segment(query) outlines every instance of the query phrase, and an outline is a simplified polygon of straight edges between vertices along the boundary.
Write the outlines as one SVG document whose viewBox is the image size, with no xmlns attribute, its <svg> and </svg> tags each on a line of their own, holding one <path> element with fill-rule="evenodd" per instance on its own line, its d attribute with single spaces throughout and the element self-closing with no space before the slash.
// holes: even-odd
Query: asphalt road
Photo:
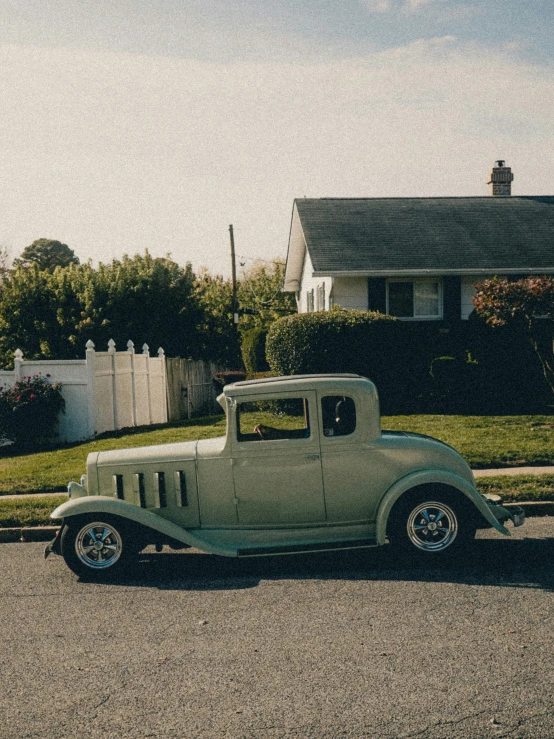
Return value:
<svg viewBox="0 0 554 739">
<path fill-rule="evenodd" d="M 42 560 L 43 544 L 5 544 L 0 546 L 0 738 L 101 738 L 246 739 L 365 737 L 373 738 L 554 737 L 553 622 L 554 590 L 554 518 L 533 518 L 509 540 L 489 531 L 481 534 L 470 557 L 459 563 L 432 570 L 394 560 L 388 550 L 243 561 L 222 559 L 192 551 L 145 553 L 123 582 L 100 585 L 79 581 L 57 556 Z"/>
</svg>

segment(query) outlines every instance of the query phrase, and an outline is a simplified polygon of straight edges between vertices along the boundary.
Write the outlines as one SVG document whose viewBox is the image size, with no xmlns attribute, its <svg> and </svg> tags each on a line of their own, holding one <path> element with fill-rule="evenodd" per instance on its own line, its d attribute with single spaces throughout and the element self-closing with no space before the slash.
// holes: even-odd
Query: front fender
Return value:
<svg viewBox="0 0 554 739">
<path fill-rule="evenodd" d="M 510 532 L 497 520 L 487 503 L 475 488 L 464 478 L 447 470 L 431 469 L 412 473 L 398 480 L 386 493 L 379 505 L 376 522 L 376 529 L 377 543 L 381 545 L 386 542 L 386 531 L 389 515 L 396 501 L 407 491 L 417 486 L 432 484 L 443 484 L 456 489 L 462 493 L 472 502 L 487 521 L 497 530 L 506 536 L 510 536 Z"/>
<path fill-rule="evenodd" d="M 203 540 L 177 525 L 149 511 L 122 500 L 105 496 L 89 496 L 67 501 L 55 509 L 50 518 L 65 519 L 79 515 L 104 513 L 118 516 L 144 526 L 190 546 L 213 553 L 229 556 L 229 552 Z"/>
</svg>

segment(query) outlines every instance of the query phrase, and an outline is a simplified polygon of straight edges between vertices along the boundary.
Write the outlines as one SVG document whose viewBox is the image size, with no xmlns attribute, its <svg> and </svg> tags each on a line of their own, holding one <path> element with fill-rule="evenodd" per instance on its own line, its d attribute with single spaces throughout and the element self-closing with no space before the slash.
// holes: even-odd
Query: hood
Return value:
<svg viewBox="0 0 554 739">
<path fill-rule="evenodd" d="M 111 494 L 114 475 L 130 475 L 173 462 L 182 463 L 188 461 L 195 461 L 197 441 L 190 441 L 170 444 L 156 445 L 106 451 L 89 454 L 87 461 L 88 495 L 105 494 Z"/>
<path fill-rule="evenodd" d="M 127 449 L 112 450 L 91 454 L 87 461 L 87 465 L 91 463 L 95 464 L 99 467 L 117 465 L 131 465 L 162 461 L 177 461 L 195 459 L 196 453 L 197 441 L 188 441 L 188 442 L 138 447 Z"/>
</svg>

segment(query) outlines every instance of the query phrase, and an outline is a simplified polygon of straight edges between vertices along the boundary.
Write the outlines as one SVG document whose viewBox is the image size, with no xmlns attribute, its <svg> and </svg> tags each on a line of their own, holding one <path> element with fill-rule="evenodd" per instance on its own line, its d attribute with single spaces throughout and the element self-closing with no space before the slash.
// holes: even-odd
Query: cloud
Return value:
<svg viewBox="0 0 554 739">
<path fill-rule="evenodd" d="M 393 5 L 391 0 L 361 0 L 362 4 L 372 13 L 385 13 L 392 9 Z"/>
<path fill-rule="evenodd" d="M 435 2 L 443 2 L 446 0 L 405 0 L 404 7 L 408 8 L 415 11 L 423 7 Z"/>
<path fill-rule="evenodd" d="M 445 0 L 361 0 L 362 4 L 372 13 L 388 13 L 386 12 L 401 10 L 411 12 L 416 12 L 432 3 L 445 2 Z"/>
</svg>

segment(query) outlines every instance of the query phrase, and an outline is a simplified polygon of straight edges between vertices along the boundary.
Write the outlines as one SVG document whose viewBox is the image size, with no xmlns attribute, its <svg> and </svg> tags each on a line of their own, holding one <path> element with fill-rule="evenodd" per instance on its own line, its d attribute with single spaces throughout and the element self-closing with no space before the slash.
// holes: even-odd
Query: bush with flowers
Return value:
<svg viewBox="0 0 554 739">
<path fill-rule="evenodd" d="M 0 437 L 13 441 L 19 446 L 28 447 L 34 447 L 53 437 L 60 412 L 64 410 L 65 403 L 61 391 L 61 383 L 53 383 L 49 381 L 50 375 L 43 376 L 39 374 L 34 376 L 27 376 L 18 381 L 12 386 L 0 387 Z"/>
</svg>

